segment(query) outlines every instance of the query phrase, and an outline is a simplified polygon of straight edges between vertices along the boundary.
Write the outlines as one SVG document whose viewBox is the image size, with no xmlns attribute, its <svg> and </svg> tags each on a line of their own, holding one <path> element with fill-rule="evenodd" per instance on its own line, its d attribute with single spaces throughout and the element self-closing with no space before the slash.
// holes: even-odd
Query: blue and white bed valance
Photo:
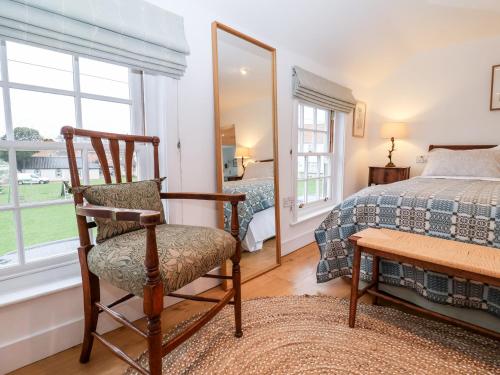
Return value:
<svg viewBox="0 0 500 375">
<path fill-rule="evenodd" d="M 95 58 L 139 69 L 153 73 L 166 75 L 178 79 L 182 76 L 186 68 L 186 56 L 189 50 L 184 31 L 183 18 L 142 0 L 19 0 L 0 0 L 0 36 L 9 40 L 24 42 L 72 54 Z"/>
</svg>

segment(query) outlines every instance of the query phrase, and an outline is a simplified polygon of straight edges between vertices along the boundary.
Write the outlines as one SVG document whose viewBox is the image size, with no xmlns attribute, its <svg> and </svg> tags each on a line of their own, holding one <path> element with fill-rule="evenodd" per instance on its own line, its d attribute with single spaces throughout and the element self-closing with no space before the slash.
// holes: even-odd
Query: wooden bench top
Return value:
<svg viewBox="0 0 500 375">
<path fill-rule="evenodd" d="M 495 279 L 500 280 L 500 249 L 491 248 L 484 246 L 437 238 L 413 233 L 397 231 L 388 229 L 382 229 L 368 228 L 353 235 L 349 238 L 362 248 L 377 250 L 383 253 L 390 254 L 403 258 L 411 259 L 448 268 L 486 276 Z"/>
</svg>

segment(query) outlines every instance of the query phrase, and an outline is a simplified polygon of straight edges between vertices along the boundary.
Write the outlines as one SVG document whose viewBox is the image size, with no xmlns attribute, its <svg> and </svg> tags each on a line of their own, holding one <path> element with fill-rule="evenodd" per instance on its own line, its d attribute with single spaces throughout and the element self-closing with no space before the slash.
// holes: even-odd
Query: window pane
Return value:
<svg viewBox="0 0 500 375">
<path fill-rule="evenodd" d="M 94 151 L 89 152 L 87 157 L 88 161 L 89 177 L 89 183 L 93 185 L 103 184 L 105 183 L 100 164 L 98 160 L 97 155 Z M 108 164 L 110 163 L 111 159 L 110 154 L 107 154 Z"/>
<path fill-rule="evenodd" d="M 300 152 L 313 152 L 314 150 L 314 132 L 312 131 L 305 131 L 301 132 L 303 136 L 302 142 L 302 151 Z"/>
<path fill-rule="evenodd" d="M 6 134 L 5 115 L 3 100 L 2 90 L 0 88 L 0 138 L 2 138 L 7 135 Z"/>
<path fill-rule="evenodd" d="M 297 171 L 297 177 L 298 179 L 302 179 L 306 178 L 305 165 L 305 157 L 303 156 L 298 156 L 297 161 L 298 165 L 296 166 L 298 167 Z"/>
<path fill-rule="evenodd" d="M 328 152 L 328 134 L 326 133 L 320 132 L 316 132 L 316 152 L 320 152 L 318 153 L 324 152 Z"/>
<path fill-rule="evenodd" d="M 325 177 L 329 177 L 331 174 L 331 167 L 330 160 L 331 160 L 329 156 L 321 156 L 320 161 L 320 176 Z"/>
<path fill-rule="evenodd" d="M 297 181 L 297 202 L 295 202 L 299 205 L 305 203 L 305 193 L 306 181 Z"/>
<path fill-rule="evenodd" d="M 75 126 L 74 97 L 22 90 L 12 89 L 11 94 L 12 111 L 14 131 L 15 138 L 19 140 L 32 141 L 61 141 L 63 140 L 60 134 L 61 127 L 68 125 Z"/>
<path fill-rule="evenodd" d="M 329 178 L 325 178 L 320 180 L 321 188 L 321 193 L 320 198 L 323 200 L 330 199 L 331 195 L 330 188 L 331 184 L 331 180 Z"/>
<path fill-rule="evenodd" d="M 0 211 L 0 268 L 11 266 L 17 264 L 18 260 L 16 239 L 14 219 L 13 211 Z"/>
<path fill-rule="evenodd" d="M 319 177 L 319 156 L 308 156 L 307 159 L 307 172 L 308 178 L 315 178 Z"/>
<path fill-rule="evenodd" d="M 26 259 L 28 262 L 73 252 L 77 249 L 75 241 L 63 241 L 61 240 L 75 239 L 77 235 L 76 219 L 73 204 L 66 205 L 56 205 L 37 208 L 30 208 L 21 210 L 22 225 Z"/>
<path fill-rule="evenodd" d="M 303 114 L 304 116 L 303 120 L 304 124 L 304 128 L 309 129 L 314 129 L 314 110 L 313 108 L 308 106 L 304 106 Z"/>
<path fill-rule="evenodd" d="M 313 180 L 308 180 L 307 183 L 307 202 L 313 202 L 319 200 L 319 194 L 318 196 L 319 190 L 319 182 L 318 178 Z"/>
<path fill-rule="evenodd" d="M 130 106 L 127 104 L 86 99 L 82 99 L 82 106 L 83 128 L 85 129 L 105 131 L 114 133 L 131 134 Z"/>
<path fill-rule="evenodd" d="M 97 155 L 93 150 L 88 153 L 89 177 L 89 183 L 93 185 L 105 183 L 104 178 L 100 164 L 98 160 Z M 119 142 L 120 152 L 120 169 L 122 180 L 122 182 L 126 182 L 125 151 L 125 142 Z M 110 153 L 106 151 L 106 156 L 108 164 L 110 171 L 112 182 L 116 181 L 112 158 Z M 132 180 L 135 181 L 137 180 L 137 160 L 135 152 L 132 163 Z"/>
<path fill-rule="evenodd" d="M 324 201 L 325 201 L 329 199 L 330 193 L 330 179 L 326 178 L 322 178 L 317 180 L 318 192 L 318 199 Z"/>
<path fill-rule="evenodd" d="M 47 201 L 64 199 L 71 200 L 72 196 L 68 190 L 70 182 L 69 164 L 67 159 L 66 152 L 61 150 L 45 150 L 43 151 L 17 151 L 16 155 L 18 171 L 17 175 L 19 199 L 21 203 Z M 81 166 L 80 155 L 77 152 L 77 163 Z"/>
<path fill-rule="evenodd" d="M 327 131 L 327 111 L 319 109 L 317 109 L 317 130 L 322 131 Z"/>
<path fill-rule="evenodd" d="M 80 58 L 79 61 L 80 77 L 81 92 L 129 99 L 128 68 L 116 65 L 88 59 Z"/>
<path fill-rule="evenodd" d="M 7 54 L 8 60 L 9 80 L 13 82 L 46 87 L 68 90 L 73 90 L 72 56 L 65 54 L 31 46 L 11 42 L 7 42 Z"/>
<path fill-rule="evenodd" d="M 9 165 L 8 150 L 0 150 L 0 206 L 5 205 L 12 204 L 11 190 L 9 183 L 10 179 L 9 170 L 10 170 Z"/>
</svg>

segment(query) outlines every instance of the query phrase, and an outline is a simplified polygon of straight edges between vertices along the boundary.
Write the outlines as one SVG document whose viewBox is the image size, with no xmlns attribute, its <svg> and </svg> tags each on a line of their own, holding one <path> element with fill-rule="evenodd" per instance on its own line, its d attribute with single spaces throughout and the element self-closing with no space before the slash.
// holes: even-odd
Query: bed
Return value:
<svg viewBox="0 0 500 375">
<path fill-rule="evenodd" d="M 351 235 L 368 227 L 381 227 L 411 232 L 453 240 L 474 243 L 500 249 L 500 175 L 490 176 L 454 176 L 449 173 L 445 176 L 431 175 L 390 184 L 368 187 L 349 197 L 333 209 L 314 233 L 320 252 L 320 260 L 317 267 L 317 281 L 324 282 L 342 276 L 350 276 L 352 247 L 347 239 Z M 496 331 L 500 332 L 500 289 L 486 285 L 420 269 L 410 265 L 381 260 L 380 264 L 381 278 L 381 290 L 421 306 L 477 324 Z M 462 150 L 475 150 L 490 149 L 496 146 L 430 146 L 429 151 L 439 149 Z M 371 277 L 371 258 L 365 255 L 362 259 L 361 280 L 369 281 Z M 490 167 L 500 169 L 499 159 L 494 159 Z M 458 164 L 465 165 L 467 161 L 462 161 Z"/>
<path fill-rule="evenodd" d="M 275 212 L 274 179 L 271 159 L 266 161 L 250 164 L 246 170 L 242 180 L 224 182 L 223 187 L 223 192 L 228 194 L 239 193 L 246 193 L 246 200 L 238 205 L 238 209 L 240 228 L 240 238 L 242 242 L 242 248 L 247 251 L 253 252 L 262 249 L 265 240 L 275 237 L 276 233 L 275 224 Z M 230 231 L 231 206 L 227 202 L 224 206 L 224 222 L 225 230 Z"/>
</svg>

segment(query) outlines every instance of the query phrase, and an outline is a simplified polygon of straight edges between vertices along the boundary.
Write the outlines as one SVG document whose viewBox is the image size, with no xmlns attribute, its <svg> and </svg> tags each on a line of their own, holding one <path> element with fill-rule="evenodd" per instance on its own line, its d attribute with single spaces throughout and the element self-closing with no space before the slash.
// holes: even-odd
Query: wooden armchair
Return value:
<svg viewBox="0 0 500 375">
<path fill-rule="evenodd" d="M 80 362 L 85 363 L 89 361 L 94 338 L 100 341 L 116 355 L 142 374 L 158 375 L 162 373 L 162 358 L 191 336 L 219 312 L 226 304 L 233 304 L 235 317 L 235 337 L 242 337 L 241 318 L 241 279 L 239 262 L 241 254 L 241 247 L 239 238 L 238 203 L 245 200 L 245 194 L 173 193 L 160 193 L 161 199 L 194 199 L 218 201 L 229 201 L 232 206 L 231 235 L 216 229 L 200 227 L 161 225 L 160 212 L 156 211 L 98 206 L 84 203 L 79 176 L 73 141 L 74 137 L 89 137 L 98 158 L 106 184 L 112 184 L 111 175 L 102 139 L 108 140 L 116 183 L 122 183 L 120 160 L 119 141 L 125 142 L 125 176 L 127 182 L 132 182 L 132 165 L 135 143 L 149 143 L 153 145 L 154 161 L 154 178 L 159 179 L 158 137 L 123 135 L 63 127 L 61 133 L 65 139 L 69 163 L 80 243 L 78 250 L 81 269 L 84 300 L 85 326 Z M 94 265 L 94 272 L 89 269 L 91 251 L 98 252 L 106 245 L 108 249 L 115 239 L 125 238 L 122 245 L 125 249 L 119 251 L 128 251 L 127 234 L 123 234 L 95 245 L 91 243 L 89 229 L 96 226 L 95 222 L 87 220 L 87 217 L 139 223 L 144 229 L 132 232 L 135 237 L 140 237 L 141 262 L 135 264 L 140 270 L 129 274 L 142 274 L 140 289 L 124 288 L 120 285 L 114 284 L 129 292 L 125 296 L 107 305 L 100 302 L 100 278 L 105 279 L 113 284 L 114 279 L 106 279 L 107 274 Z M 178 294 L 169 281 L 165 266 L 159 259 L 169 250 L 159 237 L 170 228 L 191 231 L 203 231 L 205 238 L 209 238 L 212 234 L 224 239 L 225 252 L 212 243 L 212 262 L 202 265 L 208 269 L 198 276 L 192 274 L 176 281 L 175 285 L 177 289 L 199 277 L 226 279 L 232 280 L 233 287 L 220 299 Z M 177 336 L 163 344 L 160 318 L 163 308 L 163 299 L 165 295 L 174 297 L 216 303 L 211 309 Z M 98 316 L 103 312 L 109 314 L 113 319 L 129 328 L 136 334 L 146 339 L 149 352 L 149 370 L 143 367 L 96 331 Z M 135 296 L 142 296 L 144 309 L 147 320 L 147 328 L 144 332 L 121 314 L 111 308 Z M 230 257 L 233 263 L 232 276 L 221 276 L 206 273 L 217 265 L 213 263 Z M 187 252 L 197 250 L 195 246 L 189 248 L 189 238 L 183 244 Z M 173 234 L 167 233 L 163 238 L 171 238 Z M 109 268 L 116 267 L 101 260 Z"/>
</svg>

